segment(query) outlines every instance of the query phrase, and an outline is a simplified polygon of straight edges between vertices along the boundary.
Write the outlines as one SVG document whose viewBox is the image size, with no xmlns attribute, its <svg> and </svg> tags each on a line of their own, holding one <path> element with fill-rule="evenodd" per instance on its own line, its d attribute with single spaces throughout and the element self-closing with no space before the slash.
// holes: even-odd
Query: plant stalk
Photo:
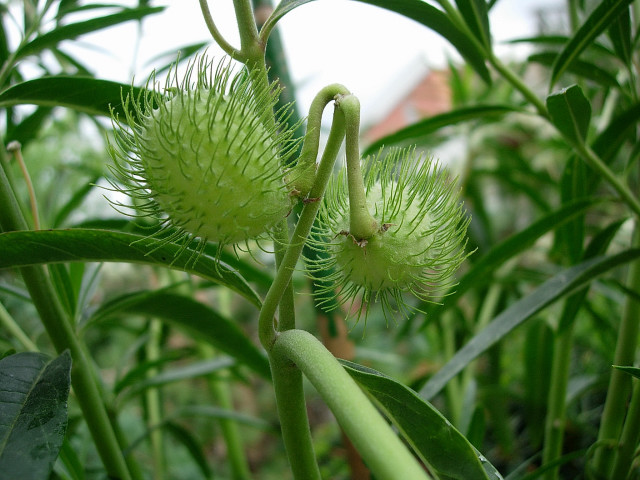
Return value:
<svg viewBox="0 0 640 480">
<path fill-rule="evenodd" d="M 57 297 L 55 289 L 44 268 L 39 265 L 19 269 L 46 331 L 58 353 L 69 350 L 71 354 L 73 363 L 71 374 L 73 388 L 99 454 L 109 475 L 124 480 L 130 480 L 131 476 L 111 424 L 99 389 L 95 382 L 90 362 L 86 356 L 69 318 Z M 28 230 L 27 224 L 4 170 L 5 165 L 4 150 L 0 150 L 0 206 L 0 225 L 4 231 Z"/>
<path fill-rule="evenodd" d="M 543 456 L 543 465 L 548 465 L 557 460 L 562 454 L 565 425 L 566 405 L 566 396 L 570 370 L 570 363 L 573 341 L 573 321 L 563 331 L 557 334 L 554 340 L 553 356 L 549 395 L 547 405 L 548 410 L 545 425 Z M 558 476 L 558 465 L 548 470 L 545 475 L 545 480 L 556 480 Z"/>
<path fill-rule="evenodd" d="M 350 95 L 342 95 L 335 102 L 344 115 L 346 130 L 345 141 L 350 214 L 350 235 L 357 241 L 369 239 L 375 234 L 378 229 L 377 223 L 370 214 L 367 204 L 363 178 L 360 163 L 359 138 L 360 122 L 360 105 L 357 97 Z"/>
<path fill-rule="evenodd" d="M 0 302 L 0 324 L 20 343 L 21 343 L 25 350 L 33 352 L 39 351 L 35 343 L 28 337 Z"/>
<path fill-rule="evenodd" d="M 616 445 L 621 432 L 628 400 L 631 389 L 631 378 L 628 374 L 617 369 L 613 369 L 611 376 L 598 436 L 598 444 L 608 445 L 611 441 Z M 640 327 L 640 302 L 632 296 L 628 294 L 624 307 L 613 361 L 613 365 L 630 365 L 634 363 L 638 335 Z M 611 474 L 615 453 L 612 448 L 599 448 L 594 455 L 593 468 L 597 478 L 605 478 L 613 480 Z M 629 267 L 627 286 L 634 291 L 640 292 L 640 261 L 636 260 Z M 640 247 L 640 229 L 636 218 L 633 246 Z"/>
<path fill-rule="evenodd" d="M 331 130 L 316 177 L 315 182 L 310 194 L 315 200 L 306 203 L 299 218 L 293 235 L 285 254 L 281 259 L 276 277 L 264 300 L 259 319 L 259 333 L 262 344 L 269 353 L 272 376 L 283 438 L 295 480 L 306 480 L 319 479 L 320 475 L 314 452 L 306 410 L 302 379 L 302 375 L 298 369 L 292 368 L 290 364 L 271 354 L 277 336 L 285 332 L 281 326 L 275 331 L 273 321 L 276 308 L 286 293 L 286 288 L 291 285 L 291 276 L 310 231 L 320 205 L 319 200 L 323 194 L 344 136 L 344 124 L 341 114 L 336 112 Z"/>
<path fill-rule="evenodd" d="M 635 453 L 640 441 L 640 380 L 634 380 L 632 397 L 616 454 L 611 479 L 624 479 L 628 477 L 633 463 Z"/>
<path fill-rule="evenodd" d="M 329 351 L 310 333 L 300 330 L 291 330 L 278 335 L 272 353 L 274 358 L 283 363 L 288 362 L 291 369 L 300 369 L 320 394 L 373 473 L 381 480 L 410 479 L 414 480 L 429 479 L 428 475 L 353 380 Z"/>
</svg>

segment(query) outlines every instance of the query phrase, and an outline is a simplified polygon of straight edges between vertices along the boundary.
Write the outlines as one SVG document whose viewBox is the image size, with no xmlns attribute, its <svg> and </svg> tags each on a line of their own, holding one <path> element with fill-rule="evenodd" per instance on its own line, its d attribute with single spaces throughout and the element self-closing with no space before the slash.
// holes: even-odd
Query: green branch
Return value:
<svg viewBox="0 0 640 480">
<path fill-rule="evenodd" d="M 272 356 L 282 362 L 289 362 L 290 368 L 299 368 L 317 390 L 333 413 L 343 429 L 376 477 L 381 480 L 411 479 L 415 480 L 428 479 L 427 474 L 389 425 L 331 353 L 310 333 L 300 330 L 291 330 L 278 335 L 272 351 Z"/>
</svg>

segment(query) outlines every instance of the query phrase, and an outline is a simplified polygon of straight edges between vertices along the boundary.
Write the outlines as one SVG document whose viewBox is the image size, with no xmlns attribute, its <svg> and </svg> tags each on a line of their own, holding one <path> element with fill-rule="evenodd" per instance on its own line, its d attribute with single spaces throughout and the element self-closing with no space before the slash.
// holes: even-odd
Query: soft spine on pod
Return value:
<svg viewBox="0 0 640 480">
<path fill-rule="evenodd" d="M 318 259 L 310 261 L 309 270 L 312 277 L 322 278 L 323 282 L 317 293 L 320 305 L 336 306 L 347 303 L 351 312 L 356 301 L 361 302 L 357 309 L 358 317 L 371 303 L 380 302 L 385 312 L 401 311 L 405 313 L 409 308 L 402 293 L 409 292 L 422 301 L 429 301 L 451 286 L 453 275 L 465 258 L 466 232 L 470 220 L 465 214 L 455 185 L 432 159 L 418 156 L 414 149 L 404 150 L 395 149 L 383 158 L 368 157 L 363 164 L 367 208 L 379 227 L 370 238 L 358 238 L 349 231 L 350 226 L 347 179 L 344 170 L 329 184 L 314 237 L 314 247 L 325 251 Z"/>
<path fill-rule="evenodd" d="M 260 87 L 253 74 L 244 70 L 234 73 L 229 62 L 222 62 L 216 65 L 201 56 L 197 61 L 190 63 L 182 81 L 178 80 L 177 65 L 172 67 L 162 90 L 153 74 L 142 94 L 136 97 L 132 93 L 124 99 L 126 119 L 113 118 L 115 143 L 110 143 L 109 151 L 114 162 L 111 169 L 117 180 L 110 183 L 114 189 L 130 196 L 137 215 L 155 218 L 161 226 L 160 232 L 171 232 L 164 240 L 169 241 L 184 240 L 187 245 L 197 238 L 203 243 L 214 241 L 223 244 L 234 244 L 259 237 L 287 215 L 291 208 L 291 201 L 282 166 L 294 150 L 296 142 L 292 140 L 293 129 L 282 128 L 289 110 L 285 109 L 277 113 L 275 123 L 269 126 L 264 118 L 273 118 L 273 109 L 280 91 L 272 85 Z M 128 205 L 112 202 L 119 209 Z"/>
</svg>

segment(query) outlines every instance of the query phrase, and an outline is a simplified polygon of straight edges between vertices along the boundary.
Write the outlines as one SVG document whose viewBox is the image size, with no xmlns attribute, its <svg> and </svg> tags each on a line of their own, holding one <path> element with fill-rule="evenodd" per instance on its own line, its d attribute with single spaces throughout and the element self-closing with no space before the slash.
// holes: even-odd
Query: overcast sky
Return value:
<svg viewBox="0 0 640 480">
<path fill-rule="evenodd" d="M 429 69 L 443 66 L 448 55 L 458 59 L 456 52 L 441 37 L 415 22 L 377 7 L 346 0 L 322 0 L 303 5 L 285 16 L 279 23 L 291 72 L 298 91 L 300 109 L 304 113 L 316 92 L 325 85 L 337 82 L 343 84 L 359 97 L 362 107 L 363 124 L 380 113 L 386 99 L 404 88 L 412 77 Z M 143 25 L 143 35 L 134 58 L 137 31 L 133 24 L 119 27 L 103 34 L 83 38 L 85 45 L 99 45 L 110 54 L 96 52 L 84 47 L 73 46 L 75 51 L 90 52 L 90 63 L 97 72 L 99 77 L 130 83 L 133 71 L 138 79 L 145 79 L 154 65 L 148 61 L 159 54 L 180 46 L 211 39 L 196 0 L 166 0 L 152 3 L 167 6 L 166 12 L 148 18 Z M 564 0 L 499 0 L 491 13 L 492 34 L 501 53 L 515 55 L 523 52 L 512 46 L 501 46 L 501 41 L 535 34 L 535 10 L 564 4 Z M 238 44 L 231 0 L 209 0 L 210 9 L 219 27 L 231 43 Z M 217 51 L 213 46 L 211 52 Z"/>
</svg>

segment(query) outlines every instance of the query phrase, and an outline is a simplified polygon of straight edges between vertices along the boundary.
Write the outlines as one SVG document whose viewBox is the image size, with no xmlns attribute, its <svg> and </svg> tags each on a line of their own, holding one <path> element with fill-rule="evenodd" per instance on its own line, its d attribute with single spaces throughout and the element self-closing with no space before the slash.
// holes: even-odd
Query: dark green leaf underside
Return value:
<svg viewBox="0 0 640 480">
<path fill-rule="evenodd" d="M 427 463 L 440 475 L 451 479 L 480 480 L 501 479 L 495 468 L 491 467 L 495 474 L 489 476 L 484 466 L 487 462 L 458 430 L 429 403 L 418 396 L 415 392 L 404 385 L 374 370 L 346 361 L 342 361 L 344 367 L 354 379 L 374 400 L 423 460 Z"/>
<path fill-rule="evenodd" d="M 3 358 L 0 362 L 0 477 L 8 479 L 41 479 L 48 478 L 63 442 L 67 423 L 67 403 L 70 387 L 71 356 L 67 351 L 54 359 L 40 353 L 22 352 Z"/>
</svg>

